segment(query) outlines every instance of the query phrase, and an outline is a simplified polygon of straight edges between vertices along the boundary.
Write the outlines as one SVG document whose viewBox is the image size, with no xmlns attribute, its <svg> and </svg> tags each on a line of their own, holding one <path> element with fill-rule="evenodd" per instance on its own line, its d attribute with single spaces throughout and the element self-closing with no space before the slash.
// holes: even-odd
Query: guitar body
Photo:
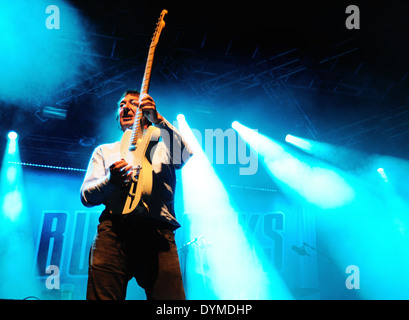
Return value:
<svg viewBox="0 0 409 320">
<path fill-rule="evenodd" d="M 152 150 L 160 139 L 160 129 L 152 126 L 149 126 L 142 138 L 137 142 L 135 150 L 131 151 L 128 149 L 132 138 L 132 130 L 126 130 L 123 135 L 120 144 L 120 151 L 121 157 L 135 168 L 140 167 L 139 174 L 136 174 L 136 169 L 134 172 L 134 177 L 127 187 L 118 190 L 111 194 L 108 200 L 110 211 L 115 214 L 126 214 L 134 212 L 137 213 L 141 212 L 145 213 L 150 211 L 148 205 L 152 190 L 153 182 L 152 159 L 150 158 Z"/>
</svg>

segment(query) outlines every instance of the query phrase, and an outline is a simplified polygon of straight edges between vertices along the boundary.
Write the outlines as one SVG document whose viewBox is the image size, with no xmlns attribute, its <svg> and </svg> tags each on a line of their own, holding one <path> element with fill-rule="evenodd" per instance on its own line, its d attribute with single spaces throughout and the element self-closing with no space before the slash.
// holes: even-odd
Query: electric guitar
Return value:
<svg viewBox="0 0 409 320">
<path fill-rule="evenodd" d="M 121 157 L 134 167 L 133 177 L 126 189 L 114 193 L 108 198 L 108 202 L 111 212 L 126 214 L 133 212 L 139 206 L 142 212 L 149 212 L 149 208 L 147 200 L 151 194 L 153 181 L 152 166 L 150 156 L 151 151 L 158 141 L 160 136 L 160 129 L 150 125 L 146 130 L 140 127 L 141 120 L 143 116 L 143 112 L 138 107 L 132 129 L 127 129 L 124 133 L 120 142 L 120 151 Z M 153 62 L 154 54 L 159 38 L 161 32 L 165 25 L 164 16 L 168 13 L 167 10 L 163 10 L 157 23 L 150 47 L 147 59 L 141 88 L 140 93 L 140 97 L 148 92 Z"/>
</svg>

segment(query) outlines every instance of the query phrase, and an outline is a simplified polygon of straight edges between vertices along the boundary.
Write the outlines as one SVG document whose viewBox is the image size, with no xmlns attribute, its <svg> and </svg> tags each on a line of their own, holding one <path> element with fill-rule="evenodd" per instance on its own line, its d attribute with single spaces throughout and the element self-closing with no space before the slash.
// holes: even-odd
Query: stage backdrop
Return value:
<svg viewBox="0 0 409 320">
<path fill-rule="evenodd" d="M 79 190 L 85 172 L 23 166 L 22 171 L 22 209 L 19 215 L 11 218 L 5 216 L 4 207 L 2 213 L 0 267 L 0 299 L 22 299 L 26 298 L 51 299 L 85 299 L 90 244 L 95 236 L 98 219 L 103 207 L 86 208 L 81 204 Z M 294 204 L 279 193 L 257 190 L 231 189 L 231 196 L 237 198 L 238 219 L 249 242 L 255 252 L 262 252 L 270 264 L 275 268 L 294 298 L 319 298 L 317 267 L 315 258 L 302 256 L 294 250 L 292 246 L 300 246 L 304 242 L 315 245 L 315 229 L 313 220 L 306 217 L 302 208 Z M 206 286 L 209 275 L 206 270 L 207 250 L 213 250 L 206 241 L 206 234 L 194 234 L 189 230 L 192 212 L 183 213 L 182 188 L 178 186 L 176 207 L 178 218 L 183 225 L 175 235 L 180 252 L 181 266 L 188 298 L 193 299 L 213 298 L 212 289 Z M 127 299 L 145 299 L 144 291 L 132 280 L 129 285 Z M 246 292 L 240 292 L 231 299 L 247 298 Z M 224 228 L 227 235 L 230 229 Z"/>
</svg>

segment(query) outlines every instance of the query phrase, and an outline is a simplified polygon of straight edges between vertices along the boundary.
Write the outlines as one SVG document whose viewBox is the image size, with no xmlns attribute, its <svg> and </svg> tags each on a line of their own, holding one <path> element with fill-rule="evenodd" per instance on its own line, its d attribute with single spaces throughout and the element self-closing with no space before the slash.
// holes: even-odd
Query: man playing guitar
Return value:
<svg viewBox="0 0 409 320">
<path fill-rule="evenodd" d="M 140 93 L 131 89 L 124 93 L 118 103 L 118 115 L 120 127 L 124 133 L 120 142 L 101 145 L 94 150 L 81 189 L 81 202 L 88 207 L 104 204 L 105 208 L 100 217 L 97 233 L 90 252 L 87 292 L 87 299 L 125 299 L 128 281 L 133 277 L 145 291 L 148 299 L 185 299 L 179 260 L 175 242 L 174 231 L 181 226 L 176 219 L 174 208 L 174 198 L 176 183 L 175 169 L 180 169 L 193 153 L 179 132 L 157 112 L 155 102 L 148 94 L 154 54 L 161 31 L 165 25 L 164 18 L 168 10 L 162 10 L 150 46 Z"/>
<path fill-rule="evenodd" d="M 185 299 L 180 267 L 174 232 L 180 225 L 176 219 L 174 209 L 174 195 L 176 183 L 175 169 L 180 169 L 192 154 L 191 150 L 179 132 L 162 116 L 157 112 L 154 100 L 147 93 L 139 99 L 139 93 L 135 91 L 126 91 L 120 100 L 118 109 L 119 123 L 123 131 L 131 127 L 138 109 L 142 111 L 141 125 L 145 130 L 151 124 L 160 129 L 162 141 L 158 142 L 148 155 L 151 161 L 153 181 L 151 194 L 144 205 L 139 205 L 135 211 L 128 214 L 114 211 L 109 203 L 110 195 L 116 192 L 127 194 L 132 177 L 138 179 L 138 170 L 120 156 L 120 142 L 100 145 L 93 152 L 81 190 L 81 202 L 88 207 L 104 204 L 106 207 L 100 216 L 97 235 L 91 247 L 87 291 L 87 299 L 125 299 L 127 284 L 133 276 L 140 286 L 144 288 L 148 299 Z"/>
</svg>

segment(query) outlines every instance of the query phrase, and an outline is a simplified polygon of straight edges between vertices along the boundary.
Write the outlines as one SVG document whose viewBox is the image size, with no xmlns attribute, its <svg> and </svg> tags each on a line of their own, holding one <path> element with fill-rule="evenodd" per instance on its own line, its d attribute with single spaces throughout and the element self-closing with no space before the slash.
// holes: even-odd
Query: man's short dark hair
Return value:
<svg viewBox="0 0 409 320">
<path fill-rule="evenodd" d="M 140 94 L 140 92 L 136 90 L 132 89 L 127 89 L 122 95 L 119 100 L 118 102 L 118 106 L 119 104 L 125 96 L 126 97 L 128 94 L 137 95 L 139 96 Z"/>
</svg>

